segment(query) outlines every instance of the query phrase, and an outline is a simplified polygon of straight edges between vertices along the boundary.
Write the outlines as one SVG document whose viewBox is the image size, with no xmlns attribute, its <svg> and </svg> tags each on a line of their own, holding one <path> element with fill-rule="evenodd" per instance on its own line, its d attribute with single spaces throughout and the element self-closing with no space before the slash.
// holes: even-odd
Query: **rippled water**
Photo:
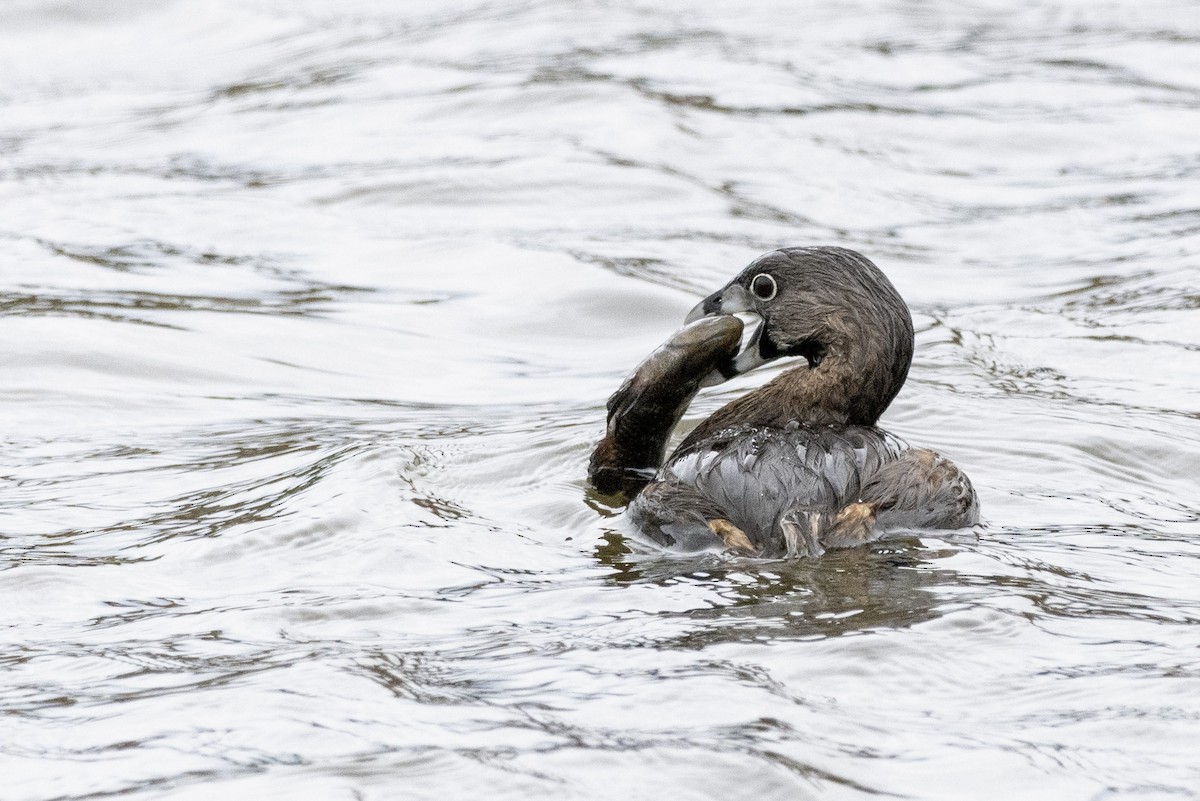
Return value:
<svg viewBox="0 0 1200 801">
<path fill-rule="evenodd" d="M 0 5 L 0 609 L 0 782 L 6 799 L 415 798 L 690 798 L 1167 799 L 1200 797 L 1200 55 L 1200 8 L 1191 2 L 784 3 L 486 2 L 383 3 L 11 0 Z M 885 425 L 912 442 L 940 449 L 967 469 L 980 493 L 986 522 L 976 531 L 903 538 L 802 563 L 664 557 L 622 542 L 583 477 L 608 394 L 695 302 L 763 250 L 798 244 L 845 244 L 875 259 L 909 300 L 919 329 L 916 364 Z M 689 423 L 762 379 L 759 374 L 703 394 Z"/>
</svg>

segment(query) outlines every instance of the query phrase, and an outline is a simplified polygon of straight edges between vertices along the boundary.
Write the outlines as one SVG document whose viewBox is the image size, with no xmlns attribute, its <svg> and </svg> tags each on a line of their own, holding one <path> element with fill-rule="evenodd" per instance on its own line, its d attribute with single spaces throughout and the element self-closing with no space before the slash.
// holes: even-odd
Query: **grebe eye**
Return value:
<svg viewBox="0 0 1200 801">
<path fill-rule="evenodd" d="M 774 298 L 777 293 L 777 285 L 775 280 L 771 275 L 764 273 L 760 273 L 753 278 L 750 287 L 753 294 L 761 300 L 768 301 Z"/>
</svg>

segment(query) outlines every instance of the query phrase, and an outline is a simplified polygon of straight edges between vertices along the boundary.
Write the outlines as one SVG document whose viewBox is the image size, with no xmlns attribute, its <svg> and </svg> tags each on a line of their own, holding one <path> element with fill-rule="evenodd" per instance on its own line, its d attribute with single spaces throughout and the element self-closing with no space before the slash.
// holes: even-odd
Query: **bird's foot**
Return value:
<svg viewBox="0 0 1200 801">
<path fill-rule="evenodd" d="M 725 544 L 731 551 L 743 555 L 759 555 L 759 550 L 755 548 L 744 531 L 727 519 L 720 518 L 707 521 L 707 525 L 712 532 L 721 538 Z"/>
<path fill-rule="evenodd" d="M 820 539 L 825 548 L 851 548 L 879 539 L 880 532 L 875 529 L 876 517 L 879 507 L 878 503 L 860 502 L 844 506 L 821 533 Z"/>
</svg>

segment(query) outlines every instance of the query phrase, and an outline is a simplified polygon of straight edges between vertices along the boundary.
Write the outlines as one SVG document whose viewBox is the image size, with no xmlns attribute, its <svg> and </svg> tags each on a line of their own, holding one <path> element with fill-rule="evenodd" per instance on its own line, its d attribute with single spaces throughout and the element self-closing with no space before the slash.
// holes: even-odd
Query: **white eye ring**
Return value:
<svg viewBox="0 0 1200 801">
<path fill-rule="evenodd" d="M 777 293 L 777 284 L 775 280 L 771 275 L 765 273 L 761 273 L 754 276 L 750 284 L 751 292 L 758 298 L 763 301 L 768 301 L 774 298 Z"/>
</svg>

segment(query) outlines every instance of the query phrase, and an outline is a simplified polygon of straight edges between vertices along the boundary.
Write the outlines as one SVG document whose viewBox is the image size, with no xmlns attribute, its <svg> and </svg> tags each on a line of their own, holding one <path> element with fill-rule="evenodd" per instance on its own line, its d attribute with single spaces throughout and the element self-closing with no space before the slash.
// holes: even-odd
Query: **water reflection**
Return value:
<svg viewBox="0 0 1200 801">
<path fill-rule="evenodd" d="M 649 551 L 649 546 L 633 547 L 616 532 L 606 534 L 594 553 L 598 562 L 615 570 L 608 580 L 617 585 L 648 583 L 663 587 L 691 583 L 711 591 L 710 606 L 688 612 L 690 618 L 706 621 L 704 626 L 662 645 L 666 647 L 697 648 L 723 641 L 767 641 L 779 638 L 812 638 L 858 633 L 879 628 L 905 628 L 933 618 L 945 604 L 936 589 L 956 584 L 957 573 L 937 566 L 957 550 L 945 545 L 928 549 L 919 538 L 898 536 L 867 548 L 831 552 L 815 560 L 769 561 L 712 555 L 683 558 Z"/>
</svg>

